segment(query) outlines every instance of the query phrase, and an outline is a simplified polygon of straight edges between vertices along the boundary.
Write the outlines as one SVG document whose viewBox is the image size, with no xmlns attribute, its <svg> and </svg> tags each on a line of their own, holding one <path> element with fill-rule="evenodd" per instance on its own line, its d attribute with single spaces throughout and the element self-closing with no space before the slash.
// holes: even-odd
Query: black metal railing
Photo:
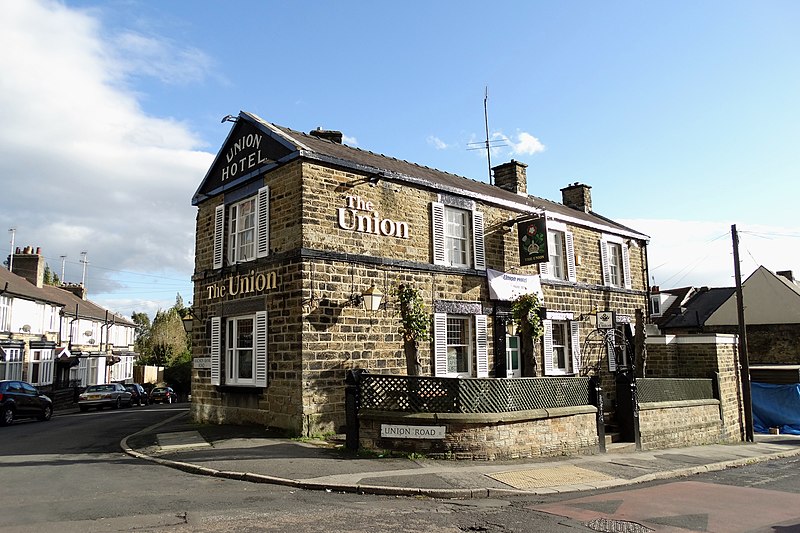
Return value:
<svg viewBox="0 0 800 533">
<path fill-rule="evenodd" d="M 702 378 L 638 378 L 636 382 L 638 399 L 638 403 L 697 400 L 715 399 L 713 380 Z"/>
</svg>

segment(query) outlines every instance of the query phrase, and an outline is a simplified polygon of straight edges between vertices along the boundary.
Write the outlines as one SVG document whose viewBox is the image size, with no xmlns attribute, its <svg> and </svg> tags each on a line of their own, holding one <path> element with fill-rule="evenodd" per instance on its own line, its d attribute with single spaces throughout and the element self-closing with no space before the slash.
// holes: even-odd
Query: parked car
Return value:
<svg viewBox="0 0 800 533">
<path fill-rule="evenodd" d="M 130 407 L 132 404 L 132 394 L 122 385 L 115 382 L 110 384 L 90 385 L 79 396 L 78 402 L 80 411 L 85 412 L 91 407 L 102 409 L 107 406 L 116 409 L 124 405 Z"/>
<path fill-rule="evenodd" d="M 132 403 L 140 406 L 148 404 L 148 396 L 141 384 L 135 383 L 131 384 L 125 384 L 124 386 L 127 391 L 131 393 L 132 397 Z"/>
<path fill-rule="evenodd" d="M 6 426 L 12 424 L 16 418 L 37 418 L 42 421 L 47 421 L 51 419 L 53 412 L 53 402 L 49 397 L 41 393 L 31 384 L 23 381 L 9 380 L 2 380 L 0 384 L 0 425 Z"/>
<path fill-rule="evenodd" d="M 178 400 L 177 396 L 172 388 L 167 386 L 160 386 L 152 389 L 150 393 L 149 400 L 151 404 L 156 403 L 176 403 Z"/>
</svg>

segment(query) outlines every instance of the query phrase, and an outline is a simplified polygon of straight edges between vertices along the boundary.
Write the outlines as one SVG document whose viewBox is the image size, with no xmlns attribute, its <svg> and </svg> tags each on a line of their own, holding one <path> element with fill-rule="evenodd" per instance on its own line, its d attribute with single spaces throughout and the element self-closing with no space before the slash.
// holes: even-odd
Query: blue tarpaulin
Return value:
<svg viewBox="0 0 800 533">
<path fill-rule="evenodd" d="M 751 384 L 754 431 L 758 433 L 769 433 L 769 427 L 779 427 L 781 433 L 800 435 L 800 384 L 776 384 L 753 382 Z"/>
</svg>

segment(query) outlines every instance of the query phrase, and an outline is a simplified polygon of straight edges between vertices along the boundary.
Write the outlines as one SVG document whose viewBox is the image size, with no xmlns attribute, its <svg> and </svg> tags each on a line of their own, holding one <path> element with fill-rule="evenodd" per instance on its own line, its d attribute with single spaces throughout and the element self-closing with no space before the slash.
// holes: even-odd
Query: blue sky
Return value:
<svg viewBox="0 0 800 533">
<path fill-rule="evenodd" d="M 488 86 L 490 135 L 507 145 L 492 152 L 493 165 L 513 158 L 528 164 L 529 193 L 557 201 L 562 187 L 577 180 L 592 186 L 594 210 L 650 235 L 651 275 L 659 286 L 732 285 L 731 223 L 742 231 L 742 268 L 745 276 L 761 264 L 773 270 L 800 269 L 795 202 L 799 192 L 800 90 L 800 5 L 795 2 L 676 1 L 668 2 L 341 2 L 61 1 L 32 0 L 5 4 L 0 25 L 1 109 L 5 124 L 0 136 L 0 167 L 4 192 L 0 197 L 0 224 L 15 228 L 16 245 L 42 246 L 51 268 L 60 271 L 60 255 L 67 255 L 67 280 L 80 281 L 80 251 L 87 251 L 89 298 L 124 314 L 170 307 L 178 292 L 190 302 L 195 210 L 188 202 L 230 127 L 219 120 L 242 109 L 303 132 L 318 127 L 343 131 L 349 144 L 480 180 L 487 180 L 486 153 L 466 149 L 484 138 L 483 97 Z"/>
</svg>

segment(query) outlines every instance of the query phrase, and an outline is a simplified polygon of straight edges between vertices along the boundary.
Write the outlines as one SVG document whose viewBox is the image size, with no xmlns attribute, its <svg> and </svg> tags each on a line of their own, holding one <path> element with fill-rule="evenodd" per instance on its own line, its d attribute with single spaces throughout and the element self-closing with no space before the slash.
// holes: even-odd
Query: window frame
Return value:
<svg viewBox="0 0 800 533">
<path fill-rule="evenodd" d="M 219 269 L 228 264 L 234 264 L 248 262 L 268 256 L 270 251 L 270 190 L 269 186 L 263 186 L 245 197 L 236 199 L 227 204 L 223 203 L 215 207 L 213 217 L 212 268 Z M 253 212 L 247 216 L 253 216 L 253 226 L 242 230 L 239 223 L 241 207 L 253 201 Z M 245 231 L 249 232 L 252 228 L 252 254 L 242 254 L 241 249 L 237 244 Z"/>
<path fill-rule="evenodd" d="M 579 331 L 580 323 L 572 318 L 570 313 L 548 313 L 549 318 L 543 321 L 544 332 L 543 341 L 544 376 L 560 376 L 579 373 L 582 366 L 581 348 Z M 564 357 L 565 367 L 558 367 L 555 362 L 557 358 L 554 350 L 558 347 L 565 348 Z M 555 344 L 554 333 L 554 323 L 564 334 L 564 344 Z"/>
<path fill-rule="evenodd" d="M 434 362 L 433 367 L 434 375 L 438 377 L 489 377 L 488 360 L 488 316 L 481 314 L 446 313 L 436 312 L 434 316 L 433 346 L 434 354 Z M 468 366 L 466 371 L 452 371 L 449 364 L 451 348 L 465 347 Z M 466 325 L 466 343 L 450 343 L 451 338 L 448 332 L 450 320 L 457 320 Z"/>
<path fill-rule="evenodd" d="M 211 384 L 215 386 L 254 387 L 268 387 L 268 315 L 266 310 L 248 314 L 229 317 L 211 317 L 211 341 L 210 354 L 211 358 L 210 379 Z M 234 346 L 232 333 L 238 322 L 247 319 L 253 319 L 252 332 L 252 348 Z M 252 349 L 252 377 L 239 377 L 238 359 L 234 359 L 235 350 Z"/>
<path fill-rule="evenodd" d="M 3 359 L 0 363 L 0 380 L 12 380 L 21 381 L 24 367 L 23 358 L 23 349 L 16 347 L 4 347 L 0 346 L 0 350 Z"/>
<path fill-rule="evenodd" d="M 433 264 L 456 268 L 471 268 L 477 270 L 486 270 L 484 231 L 484 217 L 482 212 L 466 205 L 455 203 L 431 202 L 431 236 Z M 455 213 L 462 217 L 463 222 L 459 223 L 451 219 Z M 456 242 L 463 243 L 463 250 L 452 245 Z M 452 231 L 455 226 L 464 230 L 459 233 Z M 463 257 L 463 263 L 461 257 L 455 258 L 456 254 Z"/>
<path fill-rule="evenodd" d="M 547 221 L 547 228 L 548 250 L 548 261 L 539 264 L 539 271 L 542 278 L 549 279 L 572 282 L 577 282 L 577 271 L 575 258 L 574 241 L 574 237 L 567 225 L 561 222 L 553 221 Z M 561 242 L 560 265 L 561 273 L 556 272 L 551 257 L 553 257 L 552 250 L 553 240 L 557 237 Z"/>
<path fill-rule="evenodd" d="M 225 341 L 225 383 L 231 385 L 255 385 L 255 314 L 232 317 L 226 318 Z M 246 321 L 250 321 L 250 346 L 239 346 L 238 342 L 242 333 L 238 325 Z M 244 351 L 249 351 L 250 355 L 250 368 L 249 377 L 242 377 L 241 356 Z"/>
<path fill-rule="evenodd" d="M 228 206 L 228 258 L 229 264 L 234 264 L 252 261 L 256 258 L 256 246 L 258 219 L 257 207 L 258 205 L 256 196 L 251 196 Z M 242 246 L 240 241 L 246 235 L 250 236 L 249 242 Z M 249 212 L 243 217 L 241 213 L 245 206 L 249 206 Z M 247 246 L 250 253 L 243 253 L 243 246 Z M 239 227 L 245 222 L 249 222 L 248 226 L 244 228 Z"/>
<path fill-rule="evenodd" d="M 11 328 L 12 312 L 12 298 L 8 296 L 0 296 L 0 331 L 4 331 L 8 332 Z"/>
<path fill-rule="evenodd" d="M 36 348 L 30 350 L 30 358 L 28 366 L 28 382 L 35 386 L 42 386 L 52 384 L 54 377 L 54 350 L 51 348 Z"/>
<path fill-rule="evenodd" d="M 632 281 L 630 263 L 630 256 L 627 244 L 623 238 L 617 236 L 607 235 L 603 235 L 600 241 L 600 248 L 602 277 L 603 285 L 614 288 L 632 289 Z M 611 267 L 615 267 L 619 279 L 615 279 Z M 612 255 L 614 259 L 612 265 Z"/>
</svg>

